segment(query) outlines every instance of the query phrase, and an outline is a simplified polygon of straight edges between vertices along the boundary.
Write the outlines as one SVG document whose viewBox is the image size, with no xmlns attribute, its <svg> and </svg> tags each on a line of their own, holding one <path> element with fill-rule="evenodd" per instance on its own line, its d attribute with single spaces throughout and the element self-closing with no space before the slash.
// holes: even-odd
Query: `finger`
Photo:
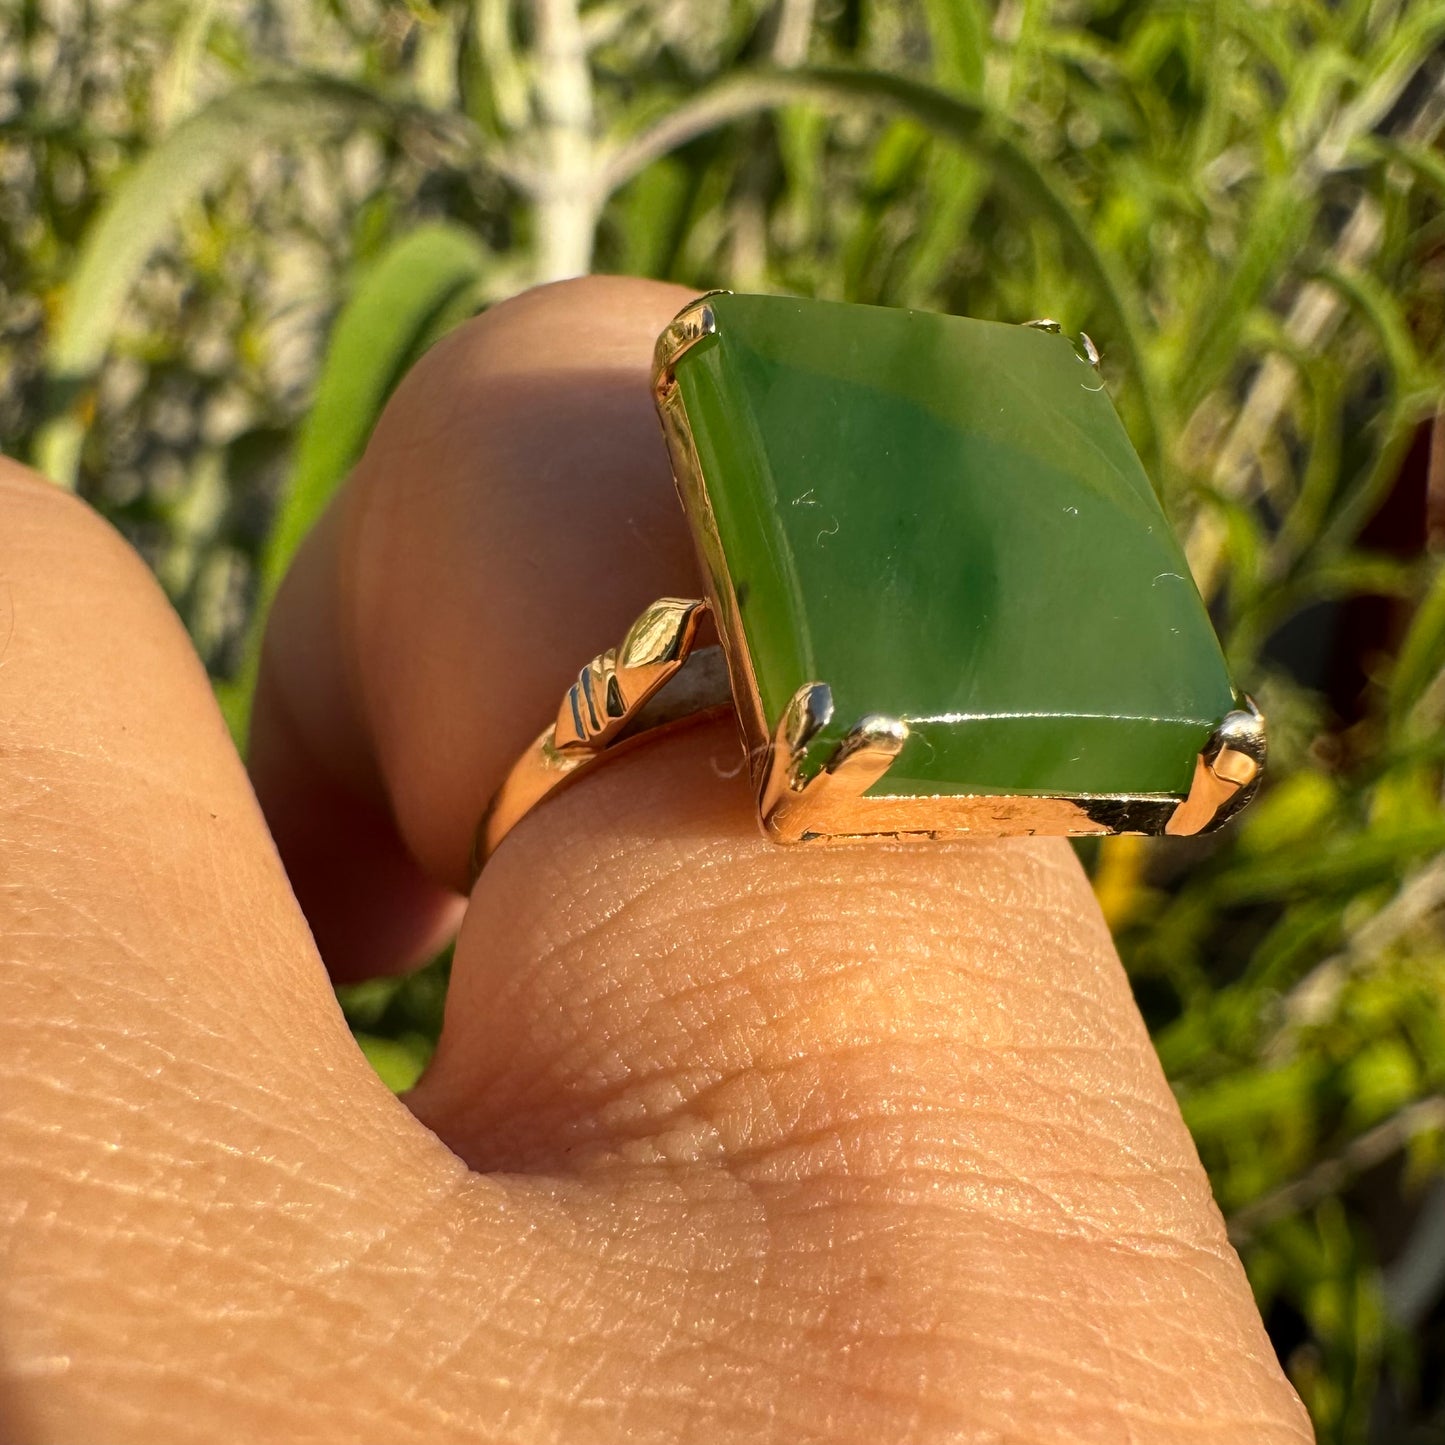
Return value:
<svg viewBox="0 0 1445 1445">
<path fill-rule="evenodd" d="M 588 657 L 612 645 L 654 595 L 700 591 L 691 545 L 674 497 L 650 394 L 639 382 L 638 359 L 691 292 L 655 284 L 614 280 L 531 292 L 496 308 L 438 345 L 402 384 L 338 504 L 298 557 L 272 611 L 255 709 L 250 764 L 255 785 L 323 954 L 340 978 L 405 967 L 421 960 L 456 922 L 457 892 L 466 887 L 473 830 L 484 805 Z"/>
<path fill-rule="evenodd" d="M 344 981 L 424 962 L 455 930 L 463 902 L 459 895 L 425 875 L 396 833 L 392 816 L 354 716 L 344 661 L 335 640 L 338 593 L 334 573 L 343 513 L 333 506 L 305 541 L 273 605 L 259 669 L 248 749 L 248 767 L 292 884 L 332 975 Z"/>
<path fill-rule="evenodd" d="M 347 1040 L 192 653 L 140 562 L 76 503 L 9 468 L 0 480 L 0 988 L 0 1149 L 6 1180 L 0 1283 L 0 1397 L 21 1440 L 206 1441 L 252 1438 L 327 1441 L 753 1441 L 1119 1437 L 1139 1396 L 1121 1375 L 1066 1374 L 1038 1354 L 1069 1343 L 1041 1304 L 1034 1338 L 976 1336 L 943 1295 L 915 1289 L 916 1262 L 933 1244 L 926 1217 L 820 1198 L 815 1208 L 768 1209 L 743 1180 L 664 1169 L 586 1188 L 469 1176 L 381 1090 Z M 1194 1397 L 1145 1426 L 1152 1442 L 1198 1438 Z M 1276 1407 L 1248 1430 L 1253 1441 L 1302 1438 Z M 1010 1244 L 982 1216 L 967 1241 L 985 1263 Z M 1231 1420 L 1256 1404 L 1248 1369 Z M 1052 1288 L 1077 1292 L 1075 1265 Z M 946 1283 L 954 1256 L 934 1260 Z"/>
<path fill-rule="evenodd" d="M 915 1367 L 946 1387 L 931 1401 L 1000 1438 L 1081 1439 L 1107 1421 L 1099 1437 L 1308 1439 L 1297 1402 L 1283 1382 L 1209 1190 L 1077 864 L 1062 845 L 1030 841 L 781 853 L 758 836 L 732 735 L 713 726 L 658 742 L 578 784 L 521 827 L 483 872 L 459 941 L 441 1053 L 411 1102 L 477 1168 L 561 1173 L 592 1182 L 698 1174 L 734 1181 L 769 1222 L 775 1286 L 797 1300 L 826 1287 L 835 1339 L 901 1332 L 915 1341 Z"/>
<path fill-rule="evenodd" d="M 570 1235 L 544 1208 L 519 1213 L 519 1190 L 483 1188 L 387 1094 L 351 1042 L 194 652 L 141 560 L 78 501 L 0 460 L 0 1100 L 0 1418 L 15 1445 L 44 1441 L 475 1440 L 519 1404 L 505 1378 L 522 1379 L 559 1316 L 543 1302 L 498 1303 L 527 1274 L 542 1290 L 591 1266 L 537 1239 Z M 440 1367 L 451 1349 L 474 1350 L 477 1366 Z"/>
<path fill-rule="evenodd" d="M 1242 1275 L 1083 878 L 1063 845 L 1020 843 L 804 852 L 775 850 L 758 839 L 735 742 L 724 729 L 700 727 L 605 767 L 527 818 L 482 874 L 459 943 L 441 1052 L 413 1105 L 479 1167 L 556 1170 L 621 1187 L 689 1178 L 745 1191 L 770 1230 L 769 1280 L 790 1299 L 827 1284 L 827 1337 L 915 1329 L 918 1369 L 942 1386 L 937 1408 L 1005 1434 L 1022 1391 L 1043 1439 L 1093 1417 L 1148 1419 L 1157 1439 L 1247 1427 L 1258 1438 L 1302 1438 L 1299 1411 L 1275 1367 Z M 352 693 L 381 787 L 407 846 L 435 879 L 460 879 L 477 813 L 514 754 L 554 710 L 565 683 L 654 595 L 687 590 L 678 516 L 647 394 L 651 337 L 678 296 L 596 280 L 543 291 L 489 315 L 427 361 L 389 407 L 346 513 L 339 648 L 356 669 Z M 1036 1350 L 1071 1363 L 1065 1400 L 1056 1374 L 1020 1363 Z M 867 1302 L 877 1318 L 851 1327 L 839 1317 Z"/>
<path fill-rule="evenodd" d="M 327 1076 L 393 1149 L 408 1138 L 355 1058 L 195 656 L 140 560 L 80 504 L 8 463 L 0 463 L 0 1053 L 5 1204 L 3 1217 L 5 1369 L 17 1420 L 46 1438 L 123 1438 L 113 1427 L 133 1409 L 172 1409 L 160 1399 L 169 1350 L 188 1360 L 187 1339 L 204 1337 L 217 1360 L 227 1318 L 267 1303 L 258 1264 L 231 1250 L 275 1198 L 324 1214 L 341 1159 L 307 1161 L 300 1138 L 332 1132 L 342 1117 L 335 1090 L 316 1087 Z M 320 1235 L 282 1230 L 272 1242 L 317 1264 L 327 1252 Z M 179 1382 L 177 1402 L 195 1401 L 196 1382 Z M 232 1212 L 200 1216 L 203 1200 Z"/>
</svg>

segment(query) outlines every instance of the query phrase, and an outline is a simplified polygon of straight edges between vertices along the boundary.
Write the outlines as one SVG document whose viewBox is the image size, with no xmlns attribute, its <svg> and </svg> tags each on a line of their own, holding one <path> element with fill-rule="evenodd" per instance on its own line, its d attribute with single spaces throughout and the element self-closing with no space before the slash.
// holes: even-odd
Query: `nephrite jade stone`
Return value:
<svg viewBox="0 0 1445 1445">
<path fill-rule="evenodd" d="M 855 722 L 870 712 L 904 719 L 911 737 L 873 794 L 1185 794 L 1199 749 L 1236 700 L 1220 647 L 1179 546 L 1098 374 L 1066 337 L 1039 329 L 919 312 L 785 298 L 721 294 L 711 299 L 717 330 L 679 357 L 674 371 L 695 447 L 769 734 L 800 686 L 829 683 L 836 703 L 832 723 L 810 746 L 802 771 L 811 773 Z"/>
</svg>

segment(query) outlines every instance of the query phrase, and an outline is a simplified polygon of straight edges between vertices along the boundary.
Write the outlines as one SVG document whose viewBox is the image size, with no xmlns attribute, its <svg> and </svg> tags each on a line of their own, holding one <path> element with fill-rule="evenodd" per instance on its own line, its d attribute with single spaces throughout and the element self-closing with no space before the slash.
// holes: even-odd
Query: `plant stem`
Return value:
<svg viewBox="0 0 1445 1445">
<path fill-rule="evenodd" d="M 544 282 L 587 273 L 590 268 L 601 195 L 594 173 L 594 114 L 592 80 L 577 0 L 533 0 L 536 68 L 535 88 L 538 106 L 541 165 L 534 194 L 537 225 L 536 278 Z"/>
<path fill-rule="evenodd" d="M 1233 1213 L 1228 1220 L 1229 1238 L 1238 1248 L 1272 1223 L 1305 1210 L 1326 1197 L 1339 1192 L 1350 1180 L 1394 1155 L 1420 1133 L 1445 1126 L 1445 1096 L 1431 1095 L 1407 1105 L 1389 1118 L 1350 1141 L 1339 1153 L 1320 1161 L 1306 1173 Z"/>
<path fill-rule="evenodd" d="M 807 60 L 815 9 L 815 0 L 780 0 L 776 13 L 775 26 L 770 54 L 772 64 L 785 69 L 801 65 Z"/>
<path fill-rule="evenodd" d="M 752 125 L 753 139 L 733 200 L 730 274 L 744 287 L 765 285 L 768 267 L 768 184 L 773 165 L 773 156 L 765 123 L 761 118 Z M 773 14 L 773 33 L 769 53 L 771 64 L 779 69 L 794 69 L 807 61 L 816 0 L 779 0 Z"/>
</svg>

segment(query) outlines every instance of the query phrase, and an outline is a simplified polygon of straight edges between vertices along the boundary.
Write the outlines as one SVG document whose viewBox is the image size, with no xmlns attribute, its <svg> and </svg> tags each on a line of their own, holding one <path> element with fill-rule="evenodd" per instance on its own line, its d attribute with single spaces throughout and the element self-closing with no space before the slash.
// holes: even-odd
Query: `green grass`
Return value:
<svg viewBox="0 0 1445 1445">
<path fill-rule="evenodd" d="M 1220 840 L 1196 846 L 1113 840 L 1086 855 L 1138 995 L 1286 1362 L 1327 1442 L 1445 1440 L 1445 1308 L 1429 1260 L 1410 1247 L 1445 1215 L 1444 750 L 1445 674 L 1444 463 L 1430 464 L 1430 428 L 1445 376 L 1444 4 L 913 0 L 689 0 L 552 6 L 555 28 L 536 32 L 507 0 L 407 6 L 315 0 L 251 4 L 24 0 L 0 15 L 0 443 L 81 491 L 136 539 L 189 623 L 238 735 L 244 730 L 259 622 L 284 563 L 355 457 L 387 392 L 417 353 L 458 319 L 535 280 L 587 268 L 1009 318 L 1049 314 L 1099 341 L 1112 390 L 1181 533 L 1234 665 L 1272 719 L 1271 785 L 1249 816 Z M 444 972 L 393 989 L 368 985 L 345 1000 L 370 1056 L 391 1083 L 405 1085 L 435 1037 Z"/>
</svg>

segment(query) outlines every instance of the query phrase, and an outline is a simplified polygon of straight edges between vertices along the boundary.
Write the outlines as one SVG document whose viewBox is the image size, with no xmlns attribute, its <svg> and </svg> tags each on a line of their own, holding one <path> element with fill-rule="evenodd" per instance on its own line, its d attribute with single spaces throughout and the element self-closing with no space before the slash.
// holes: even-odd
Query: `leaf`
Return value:
<svg viewBox="0 0 1445 1445">
<path fill-rule="evenodd" d="M 390 393 L 421 352 L 467 312 L 488 266 L 488 253 L 470 233 L 447 223 L 420 228 L 396 241 L 366 270 L 333 327 L 311 409 L 298 439 L 295 461 L 264 555 L 246 655 L 240 674 L 217 689 L 223 710 L 238 741 L 245 736 L 265 617 L 276 591 L 301 542 L 314 525 L 359 456 Z"/>
<path fill-rule="evenodd" d="M 1416 611 L 1400 648 L 1389 686 L 1388 708 L 1392 729 L 1398 731 L 1403 728 L 1416 704 L 1445 668 L 1445 566 L 1438 566 L 1429 588 Z"/>
<path fill-rule="evenodd" d="M 83 392 L 107 354 L 138 278 L 188 206 L 264 147 L 304 137 L 309 143 L 365 125 L 384 126 L 395 118 L 396 110 L 369 90 L 335 79 L 310 77 L 299 80 L 265 82 L 229 93 L 182 122 L 149 151 L 112 194 L 83 241 L 45 367 L 52 396 L 63 410 L 42 429 L 33 448 L 38 467 L 64 486 L 74 487 L 85 428 Z"/>
<path fill-rule="evenodd" d="M 985 56 L 989 41 L 989 29 L 982 5 L 976 0 L 926 0 L 926 15 L 933 51 L 933 73 L 939 84 L 972 96 L 978 95 L 983 88 Z"/>
<path fill-rule="evenodd" d="M 612 194 L 645 167 L 683 145 L 730 122 L 789 103 L 807 101 L 850 112 L 863 102 L 891 114 L 904 116 L 976 156 L 988 166 L 997 185 L 1024 211 L 1046 221 L 1056 230 L 1082 280 L 1088 285 L 1103 313 L 1101 329 L 1118 348 L 1140 398 L 1145 449 L 1153 476 L 1163 474 L 1161 412 L 1150 358 L 1142 341 L 1145 303 L 1117 260 L 1096 245 L 1066 182 L 1045 163 L 1029 155 L 1015 126 L 986 102 L 956 95 L 905 77 L 868 70 L 816 68 L 787 71 L 739 73 L 708 88 L 604 149 L 598 162 L 603 193 Z"/>
<path fill-rule="evenodd" d="M 1434 192 L 1438 200 L 1445 200 L 1445 155 L 1433 147 L 1388 137 L 1371 135 L 1357 143 L 1352 153 L 1365 160 L 1380 162 L 1392 167 L 1397 166 L 1408 172 L 1416 183 Z"/>
<path fill-rule="evenodd" d="M 1326 558 L 1312 563 L 1301 571 L 1287 586 L 1279 589 L 1272 600 L 1282 611 L 1295 610 L 1320 601 L 1341 599 L 1361 595 L 1409 597 L 1417 586 L 1418 568 L 1413 559 L 1402 559 L 1389 554 L 1358 551 L 1338 558 Z"/>
<path fill-rule="evenodd" d="M 1368 134 L 1380 126 L 1410 84 L 1428 63 L 1445 34 L 1445 6 L 1434 3 L 1401 8 L 1403 19 L 1365 61 L 1362 70 L 1369 79 L 1338 120 L 1335 128 L 1349 140 Z"/>
<path fill-rule="evenodd" d="M 1186 1122 L 1195 1135 L 1223 1135 L 1285 1115 L 1307 1114 L 1306 1101 L 1318 1085 L 1320 1069 L 1315 1060 L 1299 1059 L 1279 1068 L 1234 1074 L 1197 1091 L 1183 1094 L 1179 1102 Z"/>
<path fill-rule="evenodd" d="M 1306 234 L 1312 213 L 1295 174 L 1287 174 L 1265 180 L 1246 223 L 1245 239 L 1228 276 L 1196 314 L 1195 323 L 1176 358 L 1176 387 L 1185 400 L 1186 412 L 1217 386 L 1238 362 L 1240 332 L 1251 312 L 1264 300 L 1288 264 Z"/>
<path fill-rule="evenodd" d="M 1415 1100 L 1424 1085 L 1417 1060 L 1407 1044 L 1397 1036 L 1387 1036 L 1371 1042 L 1345 1065 L 1343 1082 L 1349 1101 L 1344 1124 L 1352 1131 L 1362 1130 L 1388 1117 Z"/>
<path fill-rule="evenodd" d="M 1232 663 L 1253 662 L 1258 648 L 1275 628 L 1316 603 L 1361 596 L 1411 597 L 1418 585 L 1418 563 L 1384 554 L 1358 552 L 1313 559 L 1286 583 L 1271 588 L 1241 612 L 1234 631 L 1230 636 L 1229 656 Z"/>
<path fill-rule="evenodd" d="M 176 31 L 173 45 L 160 74 L 157 87 L 156 112 L 163 130 L 180 120 L 191 111 L 198 73 L 218 6 L 217 0 L 192 0 Z"/>
<path fill-rule="evenodd" d="M 1320 847 L 1312 841 L 1306 849 L 1284 850 L 1271 859 L 1252 858 L 1221 878 L 1214 884 L 1215 895 L 1221 903 L 1236 904 L 1300 896 L 1322 896 L 1329 892 L 1347 890 L 1358 892 L 1374 884 L 1397 879 L 1410 861 L 1445 850 L 1445 818 L 1426 825 L 1389 831 L 1379 827 L 1341 843 Z"/>
<path fill-rule="evenodd" d="M 1344 424 L 1343 385 L 1341 369 L 1330 355 L 1308 356 L 1295 351 L 1293 358 L 1299 373 L 1308 386 L 1310 419 L 1308 458 L 1293 502 L 1284 518 L 1274 549 L 1281 559 L 1298 558 L 1312 547 L 1340 479 Z"/>
<path fill-rule="evenodd" d="M 1374 276 L 1356 269 L 1347 271 L 1324 266 L 1314 277 L 1334 289 L 1349 306 L 1373 329 L 1380 344 L 1391 375 L 1391 396 L 1398 398 L 1423 390 L 1427 386 L 1426 373 L 1411 335 L 1409 325 L 1394 297 Z"/>
<path fill-rule="evenodd" d="M 357 1031 L 354 1037 L 363 1054 L 386 1086 L 394 1093 L 404 1093 L 414 1086 L 430 1059 L 423 1040 L 415 1039 L 395 1040 Z"/>
<path fill-rule="evenodd" d="M 666 278 L 672 276 L 679 243 L 686 230 L 687 215 L 696 182 L 690 168 L 670 157 L 644 171 L 616 197 L 607 236 L 616 249 L 608 252 L 602 269 L 616 269 L 625 274 Z"/>
<path fill-rule="evenodd" d="M 927 157 L 920 184 L 922 190 L 921 213 L 912 244 L 903 260 L 903 273 L 900 283 L 902 304 L 934 308 L 939 286 L 944 282 L 959 253 L 959 238 L 968 234 L 970 225 L 988 191 L 987 179 L 976 157 L 955 149 L 935 147 L 935 153 Z"/>
<path fill-rule="evenodd" d="M 446 329 L 436 324 L 458 298 L 474 290 L 488 269 L 488 253 L 471 233 L 451 224 L 433 224 L 404 235 L 384 252 L 363 275 L 332 331 L 310 411 L 298 438 L 295 464 L 269 542 L 263 566 L 262 595 L 268 601 L 303 538 L 318 519 L 345 475 L 357 460 L 388 396 L 411 363 Z"/>
<path fill-rule="evenodd" d="M 1285 848 L 1302 845 L 1331 831 L 1331 821 L 1341 802 L 1338 782 L 1323 772 L 1308 768 L 1293 774 L 1265 792 L 1247 811 L 1237 832 L 1237 845 L 1241 854 L 1266 859 Z"/>
<path fill-rule="evenodd" d="M 1323 557 L 1335 556 L 1352 544 L 1397 479 L 1417 427 L 1429 413 L 1434 399 L 1423 394 L 1395 400 L 1394 406 L 1383 408 L 1369 426 L 1380 438 L 1373 453 L 1348 492 L 1344 494 L 1314 541 L 1314 554 Z"/>
</svg>

